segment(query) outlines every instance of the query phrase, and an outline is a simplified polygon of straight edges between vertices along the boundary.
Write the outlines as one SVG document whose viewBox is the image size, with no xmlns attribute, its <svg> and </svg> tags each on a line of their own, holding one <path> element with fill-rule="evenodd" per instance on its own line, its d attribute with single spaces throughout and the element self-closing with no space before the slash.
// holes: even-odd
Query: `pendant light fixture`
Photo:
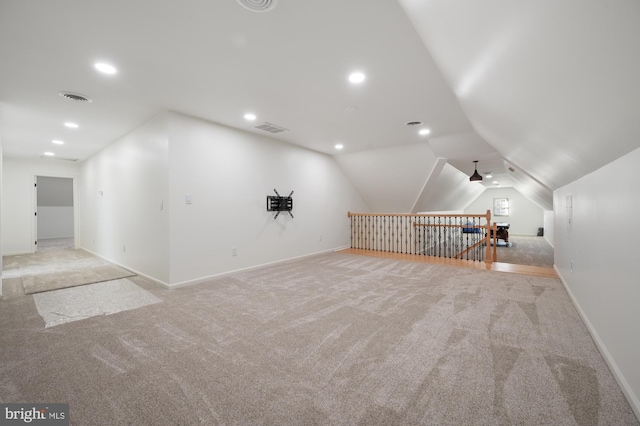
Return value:
<svg viewBox="0 0 640 426">
<path fill-rule="evenodd" d="M 474 160 L 475 168 L 474 174 L 470 176 L 469 180 L 473 182 L 478 181 L 476 182 L 480 182 L 484 179 L 483 178 L 477 171 L 477 166 L 478 160 Z"/>
</svg>

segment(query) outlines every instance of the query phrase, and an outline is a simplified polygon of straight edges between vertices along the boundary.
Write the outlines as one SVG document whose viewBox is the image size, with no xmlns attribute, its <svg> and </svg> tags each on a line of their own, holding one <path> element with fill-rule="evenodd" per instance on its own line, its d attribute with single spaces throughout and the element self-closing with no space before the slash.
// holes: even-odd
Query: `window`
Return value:
<svg viewBox="0 0 640 426">
<path fill-rule="evenodd" d="M 493 212 L 494 216 L 509 216 L 509 199 L 507 198 L 494 198 L 493 201 Z"/>
</svg>

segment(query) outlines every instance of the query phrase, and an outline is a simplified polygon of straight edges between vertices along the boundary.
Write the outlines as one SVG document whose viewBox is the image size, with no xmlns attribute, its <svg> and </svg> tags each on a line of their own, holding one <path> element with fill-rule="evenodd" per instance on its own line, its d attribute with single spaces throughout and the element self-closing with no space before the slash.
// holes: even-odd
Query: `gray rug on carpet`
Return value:
<svg viewBox="0 0 640 426">
<path fill-rule="evenodd" d="M 68 249 L 41 252 L 26 255 L 10 256 L 5 259 L 3 279 L 21 279 L 24 294 L 30 294 L 124 278 L 135 276 L 132 272 L 108 262 L 82 250 Z"/>
</svg>

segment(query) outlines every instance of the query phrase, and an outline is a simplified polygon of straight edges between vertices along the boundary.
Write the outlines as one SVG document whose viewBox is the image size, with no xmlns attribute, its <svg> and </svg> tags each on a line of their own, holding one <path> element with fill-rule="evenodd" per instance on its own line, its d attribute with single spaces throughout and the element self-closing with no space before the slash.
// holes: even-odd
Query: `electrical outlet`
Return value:
<svg viewBox="0 0 640 426">
<path fill-rule="evenodd" d="M 237 248 L 235 247 L 233 248 L 232 249 L 232 256 L 235 256 L 233 257 L 237 256 Z"/>
<path fill-rule="evenodd" d="M 320 234 L 319 239 L 320 243 L 323 239 L 323 238 L 322 234 Z"/>
<path fill-rule="evenodd" d="M 123 245 L 123 252 L 126 252 L 126 245 Z"/>
<path fill-rule="evenodd" d="M 572 259 L 570 262 L 570 272 L 572 273 L 574 272 L 573 261 Z"/>
</svg>

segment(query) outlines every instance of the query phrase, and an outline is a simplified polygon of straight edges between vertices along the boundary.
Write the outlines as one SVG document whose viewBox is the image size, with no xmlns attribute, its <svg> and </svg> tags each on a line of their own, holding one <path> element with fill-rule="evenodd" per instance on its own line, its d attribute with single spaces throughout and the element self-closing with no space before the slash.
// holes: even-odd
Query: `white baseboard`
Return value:
<svg viewBox="0 0 640 426">
<path fill-rule="evenodd" d="M 287 262 L 326 253 L 338 251 L 349 247 L 348 245 L 343 247 L 339 247 L 303 255 L 265 263 L 243 268 L 237 269 L 216 274 L 191 280 L 184 281 L 168 285 L 169 288 L 176 288 L 199 284 L 218 278 L 241 272 L 251 271 L 252 270 L 281 263 Z"/>
<path fill-rule="evenodd" d="M 325 253 L 333 252 L 349 248 L 349 246 L 344 246 L 342 247 L 334 248 L 308 254 L 275 261 L 238 269 L 233 270 L 185 281 L 171 284 L 165 282 L 156 278 L 140 272 L 132 268 L 94 252 L 85 248 L 80 248 L 98 257 L 128 270 L 166 288 L 176 288 L 204 283 L 213 279 L 240 272 L 249 271 L 263 267 L 313 256 Z"/>
<path fill-rule="evenodd" d="M 79 248 L 83 250 L 94 255 L 95 256 L 128 270 L 153 282 L 161 286 L 167 288 L 172 287 L 167 283 L 154 277 L 148 275 L 134 269 L 126 265 L 120 263 L 114 260 L 101 255 L 90 250 L 82 247 Z"/>
<path fill-rule="evenodd" d="M 3 257 L 7 256 L 11 256 L 24 255 L 33 254 L 33 252 L 31 251 L 24 251 L 26 252 L 21 252 L 3 253 L 2 255 Z"/>
<path fill-rule="evenodd" d="M 571 300 L 588 330 L 597 347 L 610 369 L 636 416 L 640 421 L 640 401 L 620 370 L 615 361 L 600 338 L 596 330 L 591 323 L 586 314 L 577 300 L 556 265 L 553 266 Z"/>
</svg>

